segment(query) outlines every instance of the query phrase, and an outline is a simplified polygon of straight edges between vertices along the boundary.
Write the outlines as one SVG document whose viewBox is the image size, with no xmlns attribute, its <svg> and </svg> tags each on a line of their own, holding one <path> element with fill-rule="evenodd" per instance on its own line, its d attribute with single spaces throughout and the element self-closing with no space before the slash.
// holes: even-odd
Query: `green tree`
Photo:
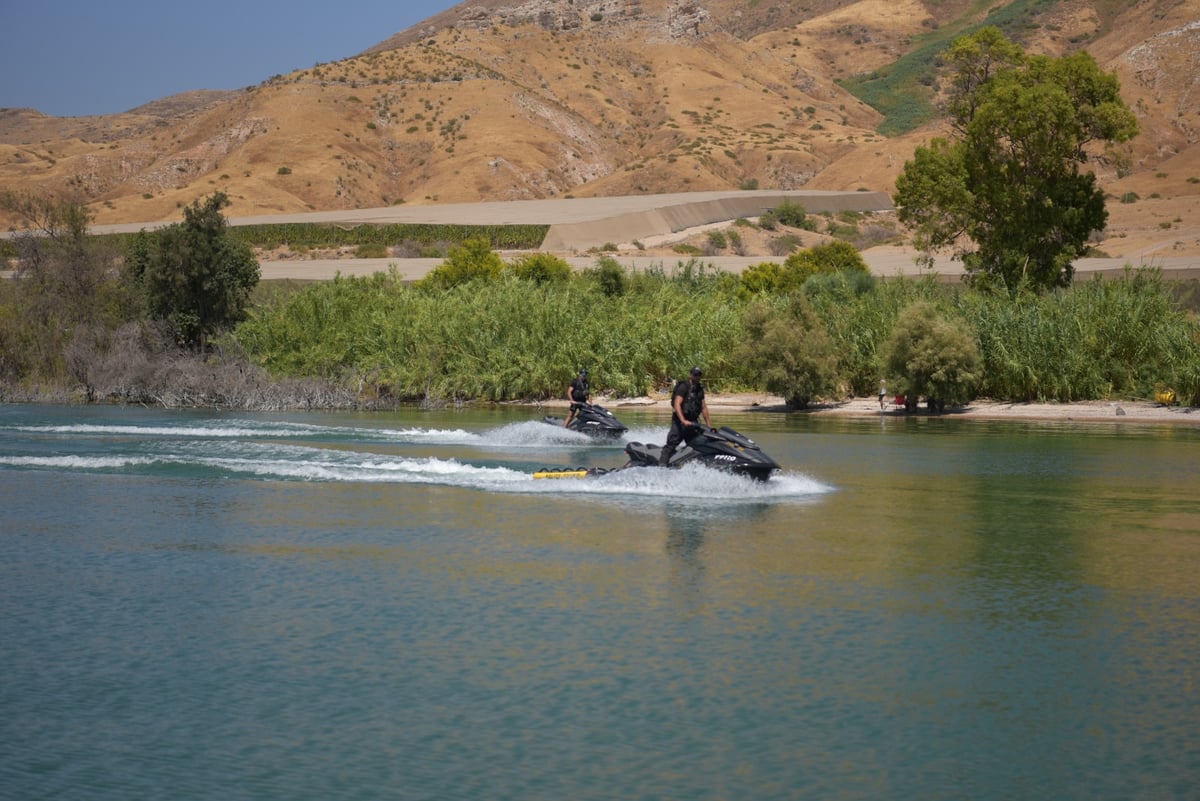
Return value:
<svg viewBox="0 0 1200 801">
<path fill-rule="evenodd" d="M 752 374 L 760 376 L 766 389 L 782 395 L 791 406 L 805 409 L 813 399 L 836 392 L 837 356 L 835 346 L 822 323 L 803 294 L 791 294 L 782 314 L 763 301 L 754 302 L 747 308 L 743 321 L 748 336 L 735 351 L 734 358 Z"/>
<path fill-rule="evenodd" d="M 904 309 L 898 317 L 891 336 L 883 348 L 885 373 L 899 381 L 898 390 L 910 398 L 909 408 L 915 408 L 916 396 L 925 395 L 931 409 L 942 410 L 947 403 L 956 404 L 969 401 L 979 380 L 980 354 L 976 338 L 964 321 L 951 319 L 939 313 L 933 303 L 917 302 Z"/>
<path fill-rule="evenodd" d="M 91 322 L 102 313 L 100 290 L 114 274 L 114 253 L 87 233 L 93 215 L 87 207 L 76 201 L 45 196 L 7 192 L 0 195 L 0 208 L 16 213 L 31 230 L 15 239 L 18 254 L 17 273 L 34 290 L 29 297 L 47 299 L 55 316 L 73 322 Z"/>
<path fill-rule="evenodd" d="M 1086 252 L 1089 235 L 1105 226 L 1107 218 L 1103 195 L 1092 172 L 1082 172 L 1091 144 L 1125 142 L 1138 133 L 1136 118 L 1120 96 L 1116 75 L 1102 72 L 1092 57 L 1084 51 L 1063 57 L 1027 56 L 991 26 L 954 42 L 945 59 L 952 72 L 949 111 L 954 134 L 950 140 L 938 138 L 916 151 L 897 180 L 895 200 L 900 220 L 914 228 L 916 245 L 925 251 L 954 246 L 975 283 L 984 286 L 999 284 L 1013 291 L 1024 285 L 1036 290 L 1071 284 L 1074 260 Z"/>
<path fill-rule="evenodd" d="M 505 266 L 505 270 L 521 279 L 541 283 L 567 282 L 571 275 L 571 266 L 563 259 L 551 253 L 528 253 L 517 257 Z"/>
<path fill-rule="evenodd" d="M 132 240 L 125 262 L 131 278 L 142 290 L 151 314 L 170 323 L 181 343 L 204 353 L 210 335 L 235 323 L 243 318 L 252 291 L 259 281 L 260 269 L 250 247 L 229 235 L 225 218 L 220 211 L 230 202 L 223 192 L 216 193 L 184 209 L 184 221 L 152 232 L 143 232 Z"/>
<path fill-rule="evenodd" d="M 837 240 L 793 253 L 785 259 L 782 286 L 798 288 L 813 275 L 846 272 L 869 273 L 868 267 L 856 248 L 846 241 Z"/>
<path fill-rule="evenodd" d="M 473 237 L 450 249 L 445 260 L 420 281 L 419 285 L 439 289 L 445 289 L 475 280 L 494 280 L 499 277 L 504 265 L 500 256 L 493 251 L 487 239 L 480 237 Z"/>
<path fill-rule="evenodd" d="M 777 292 L 782 282 L 783 270 L 779 264 L 772 262 L 761 262 L 744 269 L 740 276 L 738 293 L 740 297 L 748 298 L 760 294 L 773 294 Z"/>
<path fill-rule="evenodd" d="M 0 380 L 39 378 L 55 380 L 66 375 L 66 352 L 81 342 L 94 340 L 100 331 L 118 326 L 121 322 L 137 315 L 137 309 L 118 282 L 117 253 L 110 245 L 88 234 L 91 212 L 82 204 L 73 200 L 24 193 L 0 192 L 0 208 L 15 214 L 28 229 L 13 239 L 16 261 L 16 279 L 0 283 Z"/>
<path fill-rule="evenodd" d="M 961 135 L 966 136 L 966 130 L 961 126 L 973 118 L 983 95 L 981 91 L 996 73 L 1021 67 L 1025 60 L 1025 54 L 1020 46 L 1004 37 L 1000 30 L 993 26 L 987 26 L 970 35 L 960 37 L 953 41 L 943 60 L 951 70 L 947 109 L 952 123 Z"/>
<path fill-rule="evenodd" d="M 627 289 L 627 277 L 624 269 L 616 259 L 610 256 L 599 256 L 596 269 L 591 271 L 594 275 L 596 281 L 602 292 L 609 297 L 618 297 L 624 295 Z"/>
</svg>

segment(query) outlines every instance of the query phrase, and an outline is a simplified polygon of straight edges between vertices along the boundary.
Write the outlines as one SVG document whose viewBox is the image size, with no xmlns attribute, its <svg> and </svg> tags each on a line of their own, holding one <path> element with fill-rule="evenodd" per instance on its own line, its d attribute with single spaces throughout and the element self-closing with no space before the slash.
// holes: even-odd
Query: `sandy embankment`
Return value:
<svg viewBox="0 0 1200 801">
<path fill-rule="evenodd" d="M 1183 406 L 1164 406 L 1150 401 L 1092 401 L 1072 403 L 1016 403 L 976 400 L 962 407 L 948 409 L 940 415 L 930 414 L 923 407 L 912 415 L 888 402 L 881 413 L 877 398 L 854 398 L 834 403 L 819 404 L 807 410 L 790 411 L 780 396 L 750 394 L 709 394 L 708 401 L 715 425 L 722 425 L 721 415 L 751 413 L 789 414 L 841 417 L 943 417 L 956 419 L 1049 421 L 1129 424 L 1200 425 L 1200 410 Z M 637 398 L 594 398 L 596 402 L 619 414 L 620 409 L 643 409 L 659 411 L 666 417 L 670 412 L 669 396 L 662 394 Z M 542 406 L 555 408 L 568 406 L 566 400 L 541 401 Z"/>
</svg>

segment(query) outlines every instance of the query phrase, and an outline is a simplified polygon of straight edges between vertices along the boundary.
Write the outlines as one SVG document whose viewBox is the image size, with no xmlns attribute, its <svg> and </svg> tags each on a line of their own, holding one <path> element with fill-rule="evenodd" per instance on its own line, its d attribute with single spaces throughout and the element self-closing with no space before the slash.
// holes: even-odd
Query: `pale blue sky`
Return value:
<svg viewBox="0 0 1200 801">
<path fill-rule="evenodd" d="M 122 112 L 175 93 L 203 89 L 237 89 L 258 84 L 272 76 L 355 55 L 393 35 L 458 4 L 458 0 L 211 0 L 190 3 L 155 0 L 98 0 L 37 3 L 4 1 L 0 6 L 0 107 L 28 107 L 57 116 L 76 116 Z"/>
</svg>

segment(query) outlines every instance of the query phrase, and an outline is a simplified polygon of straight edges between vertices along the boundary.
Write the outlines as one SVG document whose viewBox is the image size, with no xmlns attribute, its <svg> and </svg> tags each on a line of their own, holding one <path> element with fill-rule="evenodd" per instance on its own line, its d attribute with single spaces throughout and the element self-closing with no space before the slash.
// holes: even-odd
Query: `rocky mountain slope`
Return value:
<svg viewBox="0 0 1200 801">
<path fill-rule="evenodd" d="M 1076 0 L 1008 3 L 812 0 L 806 3 L 750 0 L 472 0 L 387 39 L 356 57 L 282 75 L 237 92 L 198 92 L 167 98 L 120 115 L 56 119 L 28 109 L 0 109 L 0 189 L 73 192 L 94 206 L 97 224 L 178 219 L 182 207 L 219 188 L 234 200 L 230 216 L 412 204 L 635 194 L 737 188 L 889 190 L 912 149 L 939 131 L 936 123 L 891 139 L 876 132 L 884 117 L 840 86 L 838 81 L 885 67 L 931 41 L 947 38 L 1002 8 L 1014 13 L 1006 32 L 1033 51 L 1059 54 L 1085 46 L 1105 68 L 1118 72 L 1126 99 L 1138 114 L 1144 131 L 1122 156 L 1093 165 L 1113 198 L 1139 198 L 1135 203 L 1112 202 L 1108 245 L 1114 254 L 1135 250 L 1200 253 L 1200 64 L 1200 0 Z M 936 77 L 926 87 L 936 100 Z"/>
</svg>

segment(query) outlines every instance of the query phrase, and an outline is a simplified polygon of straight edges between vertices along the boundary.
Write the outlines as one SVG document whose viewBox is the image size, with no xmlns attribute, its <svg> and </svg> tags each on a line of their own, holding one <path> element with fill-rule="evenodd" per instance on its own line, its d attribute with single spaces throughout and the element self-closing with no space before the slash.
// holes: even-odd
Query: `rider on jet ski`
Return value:
<svg viewBox="0 0 1200 801">
<path fill-rule="evenodd" d="M 590 402 L 590 388 L 587 368 L 581 368 L 577 377 L 571 381 L 567 389 L 567 398 L 571 403 L 570 410 L 563 427 L 569 427 L 581 404 L 586 404 Z"/>
<path fill-rule="evenodd" d="M 672 424 L 658 464 L 667 465 L 680 443 L 690 441 L 700 430 L 696 423 L 701 416 L 708 427 L 713 428 L 705 398 L 705 391 L 701 382 L 702 372 L 701 368 L 697 366 L 691 369 L 689 379 L 676 382 L 672 398 Z"/>
</svg>

